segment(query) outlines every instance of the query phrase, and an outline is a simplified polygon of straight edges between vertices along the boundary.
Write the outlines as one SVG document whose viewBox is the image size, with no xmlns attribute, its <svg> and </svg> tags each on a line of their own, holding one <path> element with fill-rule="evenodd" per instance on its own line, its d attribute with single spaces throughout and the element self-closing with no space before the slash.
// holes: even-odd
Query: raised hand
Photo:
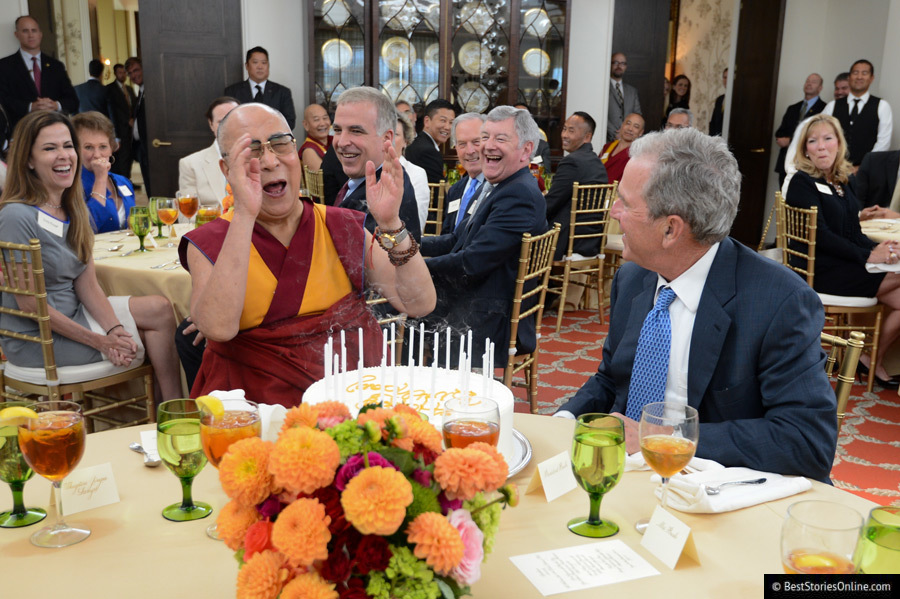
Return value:
<svg viewBox="0 0 900 599">
<path fill-rule="evenodd" d="M 106 179 L 111 168 L 111 164 L 108 157 L 95 157 L 88 166 L 94 175 L 96 179 Z"/>
<path fill-rule="evenodd" d="M 384 160 L 380 180 L 376 180 L 374 164 L 370 161 L 366 163 L 366 196 L 369 212 L 379 226 L 385 229 L 396 229 L 400 227 L 399 211 L 403 196 L 404 184 L 403 170 L 395 149 L 390 141 L 384 141 Z"/>
<path fill-rule="evenodd" d="M 236 212 L 242 211 L 255 219 L 259 212 L 262 205 L 262 193 L 260 160 L 250 156 L 250 144 L 252 140 L 249 134 L 244 134 L 237 139 L 227 151 L 226 155 L 223 159 L 226 165 L 226 178 L 231 187 L 234 199 L 234 208 Z"/>
</svg>

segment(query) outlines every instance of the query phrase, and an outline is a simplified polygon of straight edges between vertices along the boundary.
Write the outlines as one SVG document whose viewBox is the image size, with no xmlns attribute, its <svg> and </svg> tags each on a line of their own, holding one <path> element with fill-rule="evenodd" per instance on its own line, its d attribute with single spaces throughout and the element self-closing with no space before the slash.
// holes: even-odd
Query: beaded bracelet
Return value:
<svg viewBox="0 0 900 599">
<path fill-rule="evenodd" d="M 414 237 L 411 235 L 409 236 L 410 242 L 410 247 L 406 250 L 394 252 L 392 250 L 387 252 L 391 264 L 396 267 L 402 266 L 409 262 L 419 251 L 419 245 Z"/>
</svg>

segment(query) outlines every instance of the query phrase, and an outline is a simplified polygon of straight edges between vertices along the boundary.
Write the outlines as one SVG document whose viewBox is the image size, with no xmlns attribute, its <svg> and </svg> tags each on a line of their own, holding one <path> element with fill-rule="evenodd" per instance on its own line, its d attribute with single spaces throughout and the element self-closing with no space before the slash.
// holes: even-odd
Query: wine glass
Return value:
<svg viewBox="0 0 900 599">
<path fill-rule="evenodd" d="M 442 429 L 444 443 L 447 448 L 463 448 L 474 442 L 484 442 L 496 447 L 499 441 L 500 425 L 500 419 L 498 405 L 494 400 L 484 397 L 475 396 L 470 398 L 452 399 L 445 402 Z"/>
<path fill-rule="evenodd" d="M 214 205 L 208 205 L 200 207 L 197 213 L 195 225 L 199 227 L 212 221 L 221 216 L 221 207 L 218 203 Z"/>
<path fill-rule="evenodd" d="M 641 451 L 646 462 L 662 479 L 662 490 L 660 504 L 665 509 L 669 478 L 683 469 L 694 456 L 699 436 L 699 421 L 696 409 L 686 404 L 670 402 L 655 402 L 645 405 L 642 410 L 639 431 Z M 639 532 L 643 533 L 650 519 L 642 519 L 634 525 Z"/>
<path fill-rule="evenodd" d="M 853 561 L 857 566 L 860 574 L 888 574 L 900 572 L 900 507 L 894 506 L 883 506 L 872 509 L 864 526 L 856 548 Z"/>
<path fill-rule="evenodd" d="M 165 239 L 166 237 L 162 232 L 161 228 L 163 223 L 159 216 L 158 209 L 159 201 L 165 198 L 155 197 L 151 197 L 148 204 L 151 220 L 151 222 L 157 226 L 157 232 L 156 239 Z"/>
<path fill-rule="evenodd" d="M 179 211 L 191 222 L 197 213 L 199 208 L 199 200 L 196 195 L 192 195 L 186 192 L 176 191 L 176 197 L 178 204 Z"/>
<path fill-rule="evenodd" d="M 258 407 L 255 402 L 242 399 L 223 399 L 222 403 L 225 410 L 223 415 L 218 417 L 204 410 L 200 422 L 200 439 L 203 450 L 209 462 L 216 468 L 227 451 L 230 445 L 244 438 L 261 436 L 261 422 Z M 206 528 L 207 535 L 214 539 L 219 540 L 216 522 Z"/>
<path fill-rule="evenodd" d="M 0 527 L 7 528 L 14 528 L 27 526 L 42 521 L 46 516 L 46 510 L 39 508 L 26 508 L 23 501 L 23 491 L 25 483 L 33 476 L 33 471 L 28 465 L 21 452 L 17 438 L 19 428 L 15 426 L 0 427 L 0 481 L 7 483 L 10 487 L 13 497 L 13 507 L 10 511 L 0 512 Z M 35 402 L 26 402 L 8 401 L 0 404 L 2 408 L 18 406 L 32 408 Z"/>
<path fill-rule="evenodd" d="M 145 252 L 150 251 L 144 245 L 144 237 L 151 231 L 151 225 L 149 209 L 145 206 L 135 206 L 131 208 L 129 215 L 129 222 L 131 229 L 139 239 L 139 247 L 138 252 Z"/>
<path fill-rule="evenodd" d="M 38 414 L 38 418 L 30 419 L 19 427 L 18 438 L 21 451 L 27 463 L 35 472 L 51 481 L 55 497 L 57 517 L 56 523 L 38 530 L 30 539 L 33 544 L 40 547 L 65 547 L 82 541 L 90 536 L 91 530 L 81 525 L 70 525 L 64 522 L 61 489 L 61 483 L 80 461 L 84 452 L 86 436 L 80 405 L 74 402 L 49 400 L 34 403 L 31 408 Z"/>
<path fill-rule="evenodd" d="M 782 528 L 781 541 L 781 549 L 783 568 L 787 574 L 854 574 L 857 569 L 853 561 L 854 549 L 862 531 L 863 517 L 855 510 L 845 505 L 825 501 L 810 500 L 794 503 L 788 508 Z"/>
<path fill-rule="evenodd" d="M 192 501 L 192 484 L 194 479 L 208 462 L 202 446 L 200 428 L 201 411 L 193 399 L 175 399 L 161 403 L 158 408 L 157 427 L 158 434 L 157 438 L 158 452 L 165 466 L 180 479 L 183 497 L 182 502 L 173 504 L 165 508 L 161 513 L 166 519 L 177 522 L 201 519 L 212 513 L 212 507 L 205 503 Z"/>
<path fill-rule="evenodd" d="M 169 226 L 168 242 L 165 247 L 175 247 L 176 245 L 174 241 L 177 237 L 174 228 L 174 224 L 177 220 L 178 216 L 178 204 L 174 198 L 169 198 L 161 197 L 157 199 L 157 213 L 161 221 Z"/>
<path fill-rule="evenodd" d="M 579 485 L 590 495 L 590 512 L 588 518 L 578 517 L 567 522 L 569 530 L 581 536 L 595 538 L 602 538 L 612 536 L 618 532 L 619 528 L 613 521 L 599 519 L 599 511 L 603 495 L 615 487 L 622 475 L 625 463 L 625 437 L 623 420 L 607 414 L 589 413 L 579 417 L 576 422 L 571 453 L 572 470 Z"/>
</svg>

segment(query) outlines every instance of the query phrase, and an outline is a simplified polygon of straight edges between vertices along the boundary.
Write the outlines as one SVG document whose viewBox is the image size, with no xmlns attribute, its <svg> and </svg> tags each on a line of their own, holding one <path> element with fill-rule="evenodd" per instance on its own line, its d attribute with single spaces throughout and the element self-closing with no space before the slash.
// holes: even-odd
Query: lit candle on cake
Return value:
<svg viewBox="0 0 900 599">
<path fill-rule="evenodd" d="M 333 376 L 334 390 L 334 399 L 342 402 L 344 401 L 341 395 L 338 390 L 341 382 L 341 377 L 337 376 Z M 339 372 L 339 357 L 335 354 L 333 354 L 332 357 L 334 368 L 334 372 Z"/>
</svg>

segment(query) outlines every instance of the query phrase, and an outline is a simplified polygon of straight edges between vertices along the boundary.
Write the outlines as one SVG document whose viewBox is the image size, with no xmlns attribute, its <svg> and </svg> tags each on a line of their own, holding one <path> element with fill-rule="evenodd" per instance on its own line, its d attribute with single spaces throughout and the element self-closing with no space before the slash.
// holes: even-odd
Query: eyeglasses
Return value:
<svg viewBox="0 0 900 599">
<path fill-rule="evenodd" d="M 627 66 L 627 62 L 623 61 L 611 61 L 611 65 L 614 66 Z"/>
<path fill-rule="evenodd" d="M 683 129 L 690 128 L 690 125 L 684 124 L 680 124 L 670 123 L 666 122 L 665 129 Z"/>
<path fill-rule="evenodd" d="M 261 159 L 266 147 L 275 155 L 286 155 L 296 151 L 296 139 L 289 133 L 282 133 L 273 135 L 266 141 L 252 140 L 249 146 L 251 158 Z M 227 156 L 227 153 L 222 153 L 223 158 Z"/>
</svg>

